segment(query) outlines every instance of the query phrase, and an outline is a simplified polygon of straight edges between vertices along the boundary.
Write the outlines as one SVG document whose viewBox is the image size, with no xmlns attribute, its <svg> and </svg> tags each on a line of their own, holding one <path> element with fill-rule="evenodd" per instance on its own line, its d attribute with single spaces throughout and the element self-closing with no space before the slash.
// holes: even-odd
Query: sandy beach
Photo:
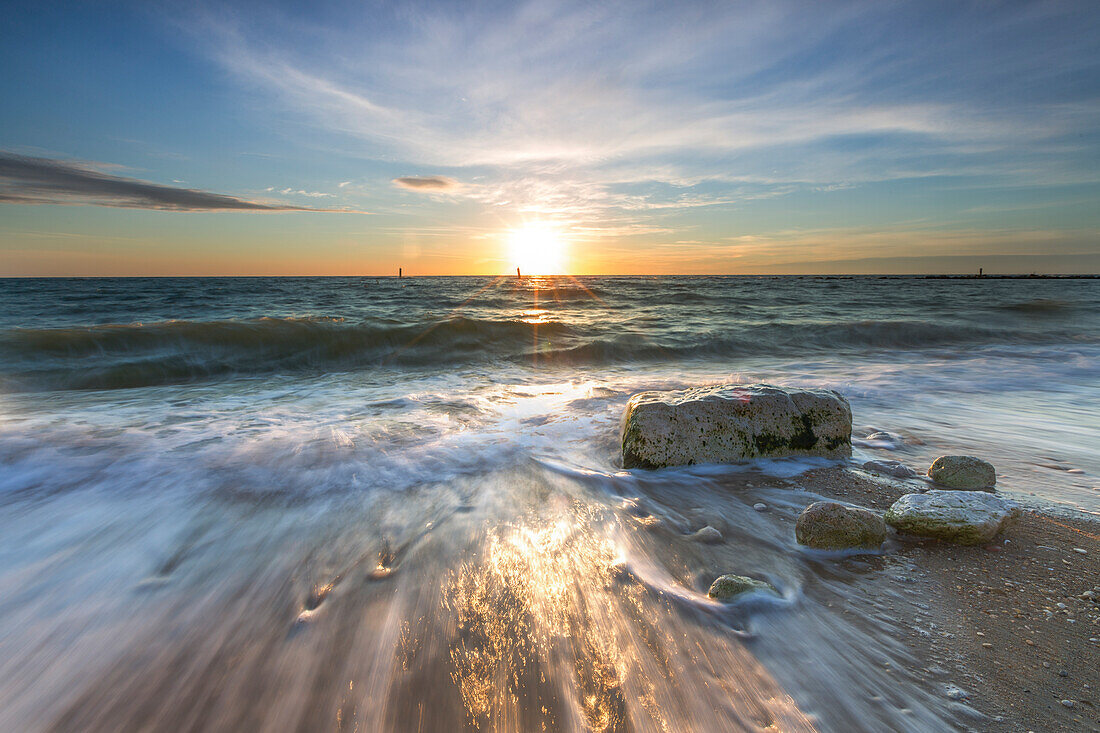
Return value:
<svg viewBox="0 0 1100 733">
<path fill-rule="evenodd" d="M 893 539 L 885 555 L 869 560 L 864 556 L 847 562 L 866 563 L 875 570 L 861 576 L 861 580 L 891 596 L 900 590 L 902 597 L 886 607 L 907 633 L 904 641 L 924 666 L 919 672 L 931 687 L 955 685 L 967 695 L 953 705 L 975 730 L 994 731 L 1100 730 L 1100 528 L 1100 524 L 1087 518 L 1052 517 L 1038 509 L 1030 509 L 991 544 L 969 547 L 913 538 Z M 837 468 L 812 471 L 797 478 L 800 485 L 823 496 L 883 511 L 896 499 L 913 488 L 900 482 L 872 478 L 862 472 Z"/>
</svg>

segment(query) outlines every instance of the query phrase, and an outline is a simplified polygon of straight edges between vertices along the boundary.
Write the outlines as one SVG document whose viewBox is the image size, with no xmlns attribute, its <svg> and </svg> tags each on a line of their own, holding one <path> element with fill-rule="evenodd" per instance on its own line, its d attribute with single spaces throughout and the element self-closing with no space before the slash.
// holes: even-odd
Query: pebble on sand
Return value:
<svg viewBox="0 0 1100 733">
<path fill-rule="evenodd" d="M 968 698 L 968 693 L 956 685 L 950 684 L 945 687 L 945 693 L 948 698 L 952 700 L 960 700 Z"/>
<path fill-rule="evenodd" d="M 762 592 L 774 595 L 778 595 L 777 591 L 767 582 L 743 576 L 732 574 L 728 574 L 719 577 L 712 584 L 708 590 L 708 596 L 714 600 L 725 601 L 730 601 L 746 593 Z"/>
<path fill-rule="evenodd" d="M 713 527 L 708 525 L 691 535 L 691 540 L 706 544 L 713 544 L 722 542 L 723 537 L 720 531 Z"/>
<path fill-rule="evenodd" d="M 767 511 L 768 507 L 765 503 L 760 502 L 753 504 L 753 509 L 759 512 Z"/>
<path fill-rule="evenodd" d="M 887 459 L 876 459 L 867 461 L 863 464 L 862 468 L 867 471 L 878 474 L 886 475 L 896 478 L 909 478 L 917 476 L 917 472 L 899 461 Z"/>
</svg>

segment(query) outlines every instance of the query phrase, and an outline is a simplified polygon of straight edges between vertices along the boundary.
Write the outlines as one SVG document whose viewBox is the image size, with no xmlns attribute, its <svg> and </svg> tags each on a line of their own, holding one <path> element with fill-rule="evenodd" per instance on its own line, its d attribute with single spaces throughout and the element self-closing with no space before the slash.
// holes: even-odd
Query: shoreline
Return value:
<svg viewBox="0 0 1100 733">
<path fill-rule="evenodd" d="M 923 602 L 893 604 L 901 628 L 908 629 L 905 646 L 929 663 L 922 672 L 930 685 L 954 685 L 963 691 L 959 701 L 973 710 L 976 729 L 985 731 L 1100 730 L 1100 588 L 1100 522 L 1090 518 L 1051 517 L 1034 507 L 1023 507 L 1023 515 L 989 545 L 969 547 L 928 540 L 895 538 L 881 560 L 881 576 L 872 584 L 903 585 L 923 598 Z M 882 511 L 913 487 L 894 481 L 863 476 L 850 469 L 833 467 L 812 470 L 796 478 L 801 485 L 822 496 Z M 1091 600 L 1081 595 L 1089 592 L 1096 594 Z"/>
</svg>

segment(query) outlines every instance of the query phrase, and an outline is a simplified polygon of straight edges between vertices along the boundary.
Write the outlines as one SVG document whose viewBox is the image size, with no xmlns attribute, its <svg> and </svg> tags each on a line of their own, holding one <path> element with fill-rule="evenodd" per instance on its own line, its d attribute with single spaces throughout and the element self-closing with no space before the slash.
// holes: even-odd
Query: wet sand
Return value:
<svg viewBox="0 0 1100 733">
<path fill-rule="evenodd" d="M 881 554 L 831 557 L 796 546 L 794 522 L 804 506 L 826 496 L 880 509 L 918 484 L 881 481 L 838 467 L 798 473 L 798 464 L 601 473 L 533 462 L 519 469 L 400 493 L 344 497 L 329 505 L 211 492 L 200 506 L 184 496 L 173 511 L 138 514 L 123 498 L 105 499 L 99 515 L 58 512 L 76 496 L 10 504 L 8 532 L 40 526 L 36 513 L 72 517 L 93 534 L 54 539 L 64 551 L 22 578 L 0 606 L 20 634 L 1 638 L 0 669 L 12 683 L 0 689 L 0 729 L 59 731 L 171 730 L 608 731 L 1043 731 L 1096 730 L 1098 606 L 1078 597 L 1095 583 L 1100 546 L 1094 526 L 1029 513 L 994 546 L 973 548 L 890 539 Z M 725 572 L 750 575 L 773 583 L 782 597 L 725 605 L 706 599 L 707 586 Z M 704 525 L 720 531 L 718 542 L 694 539 Z"/>
<path fill-rule="evenodd" d="M 1029 510 L 989 546 L 965 547 L 920 540 L 893 541 L 890 553 L 883 558 L 881 577 L 868 582 L 910 585 L 914 602 L 893 605 L 898 619 L 911 630 L 905 643 L 929 664 L 923 671 L 930 683 L 958 686 L 967 696 L 959 701 L 974 710 L 974 729 L 985 731 L 1023 731 L 1100 730 L 1100 524 L 1088 520 L 1048 516 L 1037 510 Z M 839 469 L 823 469 L 802 475 L 798 482 L 825 496 L 884 511 L 899 496 L 912 490 L 911 485 Z"/>
</svg>

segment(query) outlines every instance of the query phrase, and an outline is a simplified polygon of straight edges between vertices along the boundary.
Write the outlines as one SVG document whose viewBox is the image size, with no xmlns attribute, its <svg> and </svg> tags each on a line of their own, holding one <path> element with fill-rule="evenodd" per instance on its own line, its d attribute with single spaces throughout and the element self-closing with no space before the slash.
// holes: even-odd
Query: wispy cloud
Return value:
<svg viewBox="0 0 1100 733">
<path fill-rule="evenodd" d="M 201 190 L 164 185 L 142 180 L 105 173 L 85 163 L 27 156 L 0 151 L 0 203 L 25 204 L 78 204 L 177 211 L 321 211 L 304 207 L 256 201 Z"/>
<path fill-rule="evenodd" d="M 656 227 L 675 210 L 727 206 L 804 191 L 827 191 L 913 178 L 953 179 L 952 185 L 1059 184 L 1098 180 L 1095 169 L 1066 150 L 1078 134 L 1100 127 L 1100 103 L 1073 84 L 1073 70 L 1088 67 L 1092 42 L 1069 5 L 991 6 L 978 20 L 960 8 L 853 0 L 823 6 L 794 2 L 733 4 L 683 3 L 626 14 L 614 3 L 537 0 L 456 12 L 443 5 L 389 12 L 372 6 L 370 16 L 348 17 L 340 28 L 311 26 L 308 34 L 283 37 L 302 20 L 277 15 L 247 22 L 213 11 L 199 32 L 213 55 L 251 88 L 266 92 L 269 103 L 326 133 L 331 147 L 362 158 L 444 169 L 454 175 L 394 178 L 397 187 L 428 193 L 450 193 L 478 202 L 496 215 L 549 216 L 579 227 L 602 226 L 613 216 Z M 969 33 L 947 32 L 964 24 Z M 1015 95 L 1027 103 L 1005 104 Z"/>
</svg>

